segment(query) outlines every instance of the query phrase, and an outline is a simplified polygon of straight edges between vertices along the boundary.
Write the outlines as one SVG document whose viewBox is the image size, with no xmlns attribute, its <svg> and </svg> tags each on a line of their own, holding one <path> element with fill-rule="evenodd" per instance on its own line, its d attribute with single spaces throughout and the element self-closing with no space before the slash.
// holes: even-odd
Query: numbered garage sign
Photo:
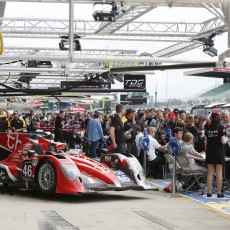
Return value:
<svg viewBox="0 0 230 230">
<path fill-rule="evenodd" d="M 33 177 L 33 169 L 32 162 L 30 161 L 28 162 L 24 162 L 22 166 L 22 176 L 23 178 L 32 179 Z"/>
</svg>

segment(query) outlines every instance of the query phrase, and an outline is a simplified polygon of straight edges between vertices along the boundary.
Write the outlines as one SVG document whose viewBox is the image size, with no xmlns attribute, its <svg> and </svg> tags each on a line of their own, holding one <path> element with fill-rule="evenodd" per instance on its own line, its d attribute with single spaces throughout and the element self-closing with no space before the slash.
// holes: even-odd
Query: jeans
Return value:
<svg viewBox="0 0 230 230">
<path fill-rule="evenodd" d="M 117 144 L 117 148 L 112 150 L 112 153 L 117 153 L 126 154 L 126 150 L 127 151 L 125 143 L 119 143 L 121 144 Z"/>
<path fill-rule="evenodd" d="M 96 152 L 99 141 L 98 139 L 97 141 L 93 141 L 95 142 L 91 141 L 91 153 L 93 158 L 94 158 L 98 155 L 97 154 Z"/>
</svg>

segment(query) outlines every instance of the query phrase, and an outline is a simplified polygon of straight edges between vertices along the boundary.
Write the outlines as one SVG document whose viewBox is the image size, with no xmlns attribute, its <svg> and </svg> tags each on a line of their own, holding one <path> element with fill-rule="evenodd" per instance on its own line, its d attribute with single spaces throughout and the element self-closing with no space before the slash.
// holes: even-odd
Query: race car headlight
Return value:
<svg viewBox="0 0 230 230">
<path fill-rule="evenodd" d="M 62 169 L 62 170 L 67 178 L 70 180 L 72 180 L 76 178 L 76 177 L 80 175 L 80 172 L 76 166 L 77 165 L 72 165 L 61 163 L 60 165 Z"/>
</svg>

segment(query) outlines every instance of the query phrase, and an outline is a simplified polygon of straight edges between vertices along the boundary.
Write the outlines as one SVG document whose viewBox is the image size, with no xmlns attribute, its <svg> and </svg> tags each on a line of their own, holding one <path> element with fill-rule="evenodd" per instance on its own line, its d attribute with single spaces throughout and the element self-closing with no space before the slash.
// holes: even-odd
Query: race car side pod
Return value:
<svg viewBox="0 0 230 230">
<path fill-rule="evenodd" d="M 3 39 L 2 32 L 0 32 L 0 55 L 3 55 L 4 51 L 4 46 Z"/>
</svg>

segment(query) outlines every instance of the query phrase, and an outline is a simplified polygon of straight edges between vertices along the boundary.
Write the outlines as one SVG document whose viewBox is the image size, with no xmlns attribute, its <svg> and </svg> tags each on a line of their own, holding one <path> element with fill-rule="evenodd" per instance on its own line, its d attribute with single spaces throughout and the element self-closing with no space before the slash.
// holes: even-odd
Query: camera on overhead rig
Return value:
<svg viewBox="0 0 230 230">
<path fill-rule="evenodd" d="M 69 48 L 69 36 L 67 35 L 65 36 L 61 36 L 61 40 L 59 44 L 59 49 L 62 50 L 68 50 Z M 81 37 L 77 35 L 74 35 L 73 42 L 73 50 L 77 51 L 81 51 L 81 45 L 79 40 Z"/>
<path fill-rule="evenodd" d="M 125 13 L 126 11 L 126 5 L 125 1 L 121 1 L 119 6 L 115 1 L 104 1 L 100 2 L 95 2 L 93 6 L 93 16 L 95 21 L 104 21 L 113 22 L 115 21 L 117 16 L 118 16 L 122 13 Z"/>
</svg>

